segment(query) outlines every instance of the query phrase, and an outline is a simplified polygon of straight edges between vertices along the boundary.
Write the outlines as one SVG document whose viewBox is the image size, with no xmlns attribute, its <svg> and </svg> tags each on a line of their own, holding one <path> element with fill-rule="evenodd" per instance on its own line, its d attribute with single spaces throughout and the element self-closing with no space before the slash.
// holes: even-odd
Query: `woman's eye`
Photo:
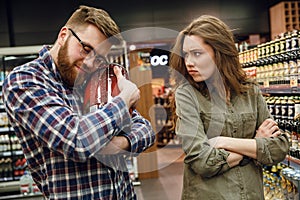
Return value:
<svg viewBox="0 0 300 200">
<path fill-rule="evenodd" d="M 194 54 L 193 52 L 194 56 L 200 56 L 201 54 L 201 52 L 194 52 Z"/>
</svg>

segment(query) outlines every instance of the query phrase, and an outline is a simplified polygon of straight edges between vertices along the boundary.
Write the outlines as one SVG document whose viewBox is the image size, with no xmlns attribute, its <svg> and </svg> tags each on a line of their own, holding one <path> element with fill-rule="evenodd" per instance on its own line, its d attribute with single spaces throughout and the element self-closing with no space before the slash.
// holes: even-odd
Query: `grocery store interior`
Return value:
<svg viewBox="0 0 300 200">
<path fill-rule="evenodd" d="M 0 84 L 4 80 L 6 75 L 15 67 L 36 58 L 39 50 L 46 44 L 53 44 L 60 29 L 74 10 L 80 5 L 88 5 L 105 9 L 119 25 L 125 40 L 123 44 L 113 47 L 108 56 L 109 61 L 121 64 L 130 72 L 130 79 L 137 84 L 141 92 L 141 98 L 136 109 L 146 118 L 150 120 L 156 133 L 156 143 L 146 152 L 128 160 L 128 166 L 138 199 L 143 200 L 180 200 L 183 181 L 184 154 L 181 148 L 181 142 L 174 132 L 169 129 L 172 125 L 169 102 L 173 97 L 172 82 L 169 76 L 168 61 L 170 51 L 178 33 L 195 18 L 205 14 L 213 15 L 224 21 L 233 31 L 236 41 L 236 46 L 239 51 L 239 59 L 248 75 L 256 79 L 265 95 L 271 114 L 279 121 L 280 128 L 291 133 L 291 143 L 290 152 L 282 163 L 264 168 L 264 186 L 266 199 L 277 196 L 277 199 L 300 199 L 298 191 L 300 176 L 294 176 L 300 169 L 300 74 L 300 10 L 300 1 L 258 0 L 188 0 L 184 1 L 176 0 L 171 1 L 163 0 L 135 0 L 123 1 L 119 0 L 101 1 L 70 0 L 60 1 L 56 0 L 48 1 L 28 0 L 24 1 L 12 0 L 0 0 Z M 26 162 L 19 141 L 10 125 L 1 98 L 0 107 L 0 199 L 43 199 L 42 195 L 38 192 L 25 195 L 20 193 L 20 180 L 26 170 Z M 288 114 L 284 114 L 284 109 L 288 109 Z"/>
</svg>

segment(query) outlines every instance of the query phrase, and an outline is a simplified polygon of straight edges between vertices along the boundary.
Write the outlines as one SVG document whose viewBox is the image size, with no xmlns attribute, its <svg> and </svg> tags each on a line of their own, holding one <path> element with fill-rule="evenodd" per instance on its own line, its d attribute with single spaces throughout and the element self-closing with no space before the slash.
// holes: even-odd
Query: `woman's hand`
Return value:
<svg viewBox="0 0 300 200">
<path fill-rule="evenodd" d="M 230 154 L 229 155 L 226 161 L 227 161 L 227 162 L 229 166 L 229 167 L 233 168 L 232 167 L 239 165 L 239 164 L 243 158 L 243 155 L 233 152 L 229 151 Z"/>
<path fill-rule="evenodd" d="M 273 119 L 268 118 L 262 123 L 256 132 L 255 138 L 261 138 L 272 137 L 276 137 L 280 135 L 281 133 L 277 124 Z"/>
<path fill-rule="evenodd" d="M 213 148 L 220 149 L 225 149 L 226 151 L 233 152 L 238 154 L 247 156 L 251 158 L 256 159 L 256 143 L 255 139 L 249 138 L 235 138 L 222 136 L 218 136 L 208 140 L 208 142 Z"/>
<path fill-rule="evenodd" d="M 235 153 L 237 152 L 226 150 L 230 153 L 226 161 L 230 167 L 233 167 L 239 165 L 240 161 L 243 159 L 243 155 L 239 153 Z M 217 136 L 217 137 L 212 138 L 208 140 L 208 143 L 213 147 L 218 149 L 223 148 L 222 145 L 222 144 L 226 138 L 221 136 Z"/>
</svg>

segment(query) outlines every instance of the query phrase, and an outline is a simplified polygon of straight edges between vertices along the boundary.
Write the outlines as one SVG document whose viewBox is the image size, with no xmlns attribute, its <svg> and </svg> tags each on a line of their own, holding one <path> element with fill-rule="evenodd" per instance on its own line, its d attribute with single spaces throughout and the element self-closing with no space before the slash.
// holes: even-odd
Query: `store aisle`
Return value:
<svg viewBox="0 0 300 200">
<path fill-rule="evenodd" d="M 157 152 L 159 172 L 159 177 L 154 179 L 147 179 L 141 180 L 141 185 L 135 187 L 137 194 L 138 200 L 180 200 L 182 187 L 183 167 L 183 153 L 180 147 L 165 147 L 164 148 L 160 148 Z"/>
</svg>

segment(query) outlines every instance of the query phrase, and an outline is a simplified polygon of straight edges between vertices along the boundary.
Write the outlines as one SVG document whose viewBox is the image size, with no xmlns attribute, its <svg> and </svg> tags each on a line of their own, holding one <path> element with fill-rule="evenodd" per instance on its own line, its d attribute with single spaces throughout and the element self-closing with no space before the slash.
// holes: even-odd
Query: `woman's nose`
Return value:
<svg viewBox="0 0 300 200">
<path fill-rule="evenodd" d="M 84 59 L 83 63 L 89 68 L 92 68 L 93 60 L 94 59 Z"/>
<path fill-rule="evenodd" d="M 96 71 L 97 67 L 98 66 L 94 66 L 94 61 L 93 63 L 94 59 L 84 59 L 83 64 L 83 65 L 87 71 L 92 72 Z"/>
<path fill-rule="evenodd" d="M 185 58 L 185 62 L 186 66 L 192 66 L 193 64 L 192 60 L 190 56 L 186 56 Z"/>
</svg>

